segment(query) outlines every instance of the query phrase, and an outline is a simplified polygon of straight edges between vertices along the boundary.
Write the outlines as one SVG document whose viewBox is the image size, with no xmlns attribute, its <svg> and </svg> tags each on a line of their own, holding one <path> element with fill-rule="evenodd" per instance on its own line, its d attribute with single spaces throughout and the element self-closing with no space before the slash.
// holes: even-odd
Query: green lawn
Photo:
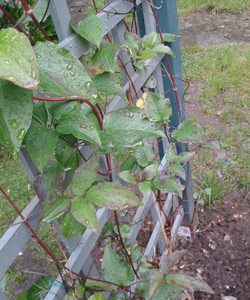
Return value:
<svg viewBox="0 0 250 300">
<path fill-rule="evenodd" d="M 239 44 L 236 46 L 215 46 L 203 47 L 196 45 L 186 46 L 182 48 L 182 57 L 185 76 L 193 82 L 200 82 L 200 88 L 198 95 L 198 103 L 202 108 L 203 113 L 212 116 L 217 116 L 225 126 L 223 132 L 210 125 L 205 126 L 207 134 L 218 139 L 221 149 L 226 151 L 228 158 L 234 161 L 234 165 L 227 170 L 225 175 L 222 179 L 215 176 L 214 169 L 214 152 L 208 149 L 204 150 L 197 156 L 193 166 L 195 180 L 198 191 L 213 186 L 213 190 L 218 192 L 213 195 L 214 200 L 223 196 L 223 192 L 229 192 L 235 189 L 244 187 L 248 193 L 250 185 L 250 83 L 250 44 Z"/>
<path fill-rule="evenodd" d="M 185 15 L 196 10 L 207 9 L 217 12 L 225 11 L 231 13 L 241 12 L 247 8 L 250 8 L 250 5 L 249 0 L 177 0 L 178 10 L 180 15 Z"/>
</svg>

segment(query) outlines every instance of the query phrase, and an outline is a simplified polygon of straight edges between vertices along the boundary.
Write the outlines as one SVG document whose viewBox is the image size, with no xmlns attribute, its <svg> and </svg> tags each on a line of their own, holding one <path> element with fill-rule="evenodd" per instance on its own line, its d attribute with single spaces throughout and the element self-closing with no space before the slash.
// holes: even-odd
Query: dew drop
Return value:
<svg viewBox="0 0 250 300">
<path fill-rule="evenodd" d="M 85 220 L 85 224 L 88 225 L 89 223 L 89 221 L 87 220 Z"/>
<path fill-rule="evenodd" d="M 24 136 L 25 136 L 26 130 L 23 128 L 22 128 L 18 131 L 17 138 L 19 141 L 23 140 Z"/>
<path fill-rule="evenodd" d="M 9 64 L 9 61 L 7 60 L 4 62 L 7 64 Z"/>
<path fill-rule="evenodd" d="M 11 128 L 17 129 L 18 127 L 18 125 L 15 119 L 10 119 L 12 120 L 8 120 L 8 123 L 13 127 Z"/>
<path fill-rule="evenodd" d="M 34 60 L 34 56 L 33 55 L 29 57 L 28 61 L 31 62 Z"/>
<path fill-rule="evenodd" d="M 39 54 L 37 54 L 37 58 L 41 58 L 41 55 Z"/>
<path fill-rule="evenodd" d="M 73 66 L 74 65 L 70 64 L 65 68 L 68 70 L 72 70 Z"/>
<path fill-rule="evenodd" d="M 90 125 L 90 130 L 94 130 L 94 126 L 92 125 Z"/>
<path fill-rule="evenodd" d="M 29 69 L 27 67 L 25 70 L 26 73 L 29 73 Z"/>
<path fill-rule="evenodd" d="M 52 50 L 49 51 L 49 52 L 52 57 L 55 55 L 54 51 Z"/>
<path fill-rule="evenodd" d="M 72 72 L 71 70 L 70 74 L 71 76 L 75 76 L 75 72 Z"/>
<path fill-rule="evenodd" d="M 11 76 L 10 75 L 7 79 L 10 81 L 14 82 L 18 81 L 17 80 L 15 77 Z"/>
</svg>

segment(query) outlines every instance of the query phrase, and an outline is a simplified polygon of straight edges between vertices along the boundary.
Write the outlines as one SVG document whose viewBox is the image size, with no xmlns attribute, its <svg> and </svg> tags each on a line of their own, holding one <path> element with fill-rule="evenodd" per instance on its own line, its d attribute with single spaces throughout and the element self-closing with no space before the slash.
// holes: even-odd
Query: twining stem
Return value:
<svg viewBox="0 0 250 300">
<path fill-rule="evenodd" d="M 9 13 L 5 9 L 2 5 L 0 5 L 0 9 L 2 10 L 4 14 L 11 22 L 17 29 L 28 37 L 32 45 L 36 44 L 35 43 L 35 42 L 30 35 L 23 30 L 22 29 L 21 27 L 17 25 L 17 26 L 16 27 L 16 22 L 15 21 Z"/>
<path fill-rule="evenodd" d="M 32 10 L 26 2 L 25 0 L 20 0 L 27 14 L 28 15 L 29 15 L 32 20 L 44 36 L 47 40 L 51 42 L 51 40 L 44 29 L 42 27 L 35 17 L 34 16 L 32 12 Z"/>
<path fill-rule="evenodd" d="M 37 234 L 32 228 L 26 219 L 19 210 L 14 203 L 0 186 L 0 191 L 8 202 L 17 213 L 22 220 L 23 222 L 32 234 L 33 237 L 37 242 L 43 249 L 52 259 L 55 263 L 57 267 L 59 273 L 61 272 L 59 268 L 59 266 L 63 269 L 80 278 L 86 279 L 87 280 L 96 281 L 113 285 L 122 288 L 124 288 L 112 282 L 101 279 L 88 277 L 77 273 L 71 270 L 60 262 L 58 258 L 57 258 L 43 241 L 39 238 Z"/>
<path fill-rule="evenodd" d="M 98 122 L 99 125 L 101 130 L 103 129 L 102 122 L 102 121 L 98 112 L 95 106 L 87 99 L 78 98 L 74 98 L 56 97 L 52 97 L 54 98 L 48 97 L 43 97 L 33 96 L 34 101 L 35 100 L 42 101 L 80 101 L 80 103 L 85 103 L 89 105 L 91 107 L 95 114 L 97 118 Z"/>
<path fill-rule="evenodd" d="M 45 97 L 41 97 L 33 96 L 33 99 L 41 101 L 70 101 L 77 100 L 81 102 L 81 103 L 85 103 L 89 105 L 91 107 L 95 114 L 97 118 L 99 125 L 100 129 L 103 130 L 103 128 L 102 121 L 97 109 L 96 108 L 89 100 L 85 99 L 77 98 L 79 99 L 73 98 L 75 99 L 60 97 L 51 98 Z M 128 253 L 124 243 L 120 232 L 119 223 L 116 210 L 115 212 L 114 210 L 114 216 L 119 235 L 120 241 L 121 243 L 126 256 L 137 278 L 139 278 L 137 273 L 134 267 L 130 256 Z M 110 154 L 105 154 L 108 171 L 109 177 L 110 182 L 114 181 L 113 180 L 111 162 Z"/>
<path fill-rule="evenodd" d="M 138 95 L 137 91 L 133 82 L 130 75 L 129 74 L 119 54 L 118 57 L 118 58 L 122 67 L 122 68 L 126 75 L 133 89 L 137 99 L 139 98 Z M 96 13 L 98 13 L 98 8 L 97 8 L 95 0 L 92 0 L 94 8 L 95 8 Z M 112 41 L 108 34 L 107 33 L 106 37 L 111 44 L 112 42 Z"/>
</svg>

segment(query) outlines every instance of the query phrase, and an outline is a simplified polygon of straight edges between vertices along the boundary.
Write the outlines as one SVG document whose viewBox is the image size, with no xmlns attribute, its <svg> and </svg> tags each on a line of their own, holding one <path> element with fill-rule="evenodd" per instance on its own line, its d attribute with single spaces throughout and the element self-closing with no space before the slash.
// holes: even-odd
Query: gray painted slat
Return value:
<svg viewBox="0 0 250 300">
<path fill-rule="evenodd" d="M 152 257 L 153 251 L 154 246 L 156 245 L 158 241 L 160 236 L 161 236 L 161 233 L 160 224 L 158 220 L 151 235 L 150 239 L 148 243 L 145 251 L 144 254 L 145 255 L 150 259 Z M 172 201 L 171 200 L 172 194 L 168 194 L 167 198 L 163 207 L 164 211 L 165 211 L 166 215 L 168 215 L 171 208 Z M 161 213 L 162 223 L 163 221 L 164 225 L 166 220 L 163 213 Z"/>
<path fill-rule="evenodd" d="M 183 208 L 181 206 L 178 210 L 178 211 L 175 217 L 174 223 L 171 230 L 171 244 L 173 244 L 175 240 L 178 230 L 182 222 L 184 214 Z"/>
<path fill-rule="evenodd" d="M 137 236 L 140 230 L 144 220 L 147 215 L 149 210 L 152 205 L 152 193 L 150 192 L 149 191 L 145 198 L 144 196 L 143 202 L 144 205 L 139 207 L 137 210 L 135 215 L 131 223 L 130 236 L 132 245 L 135 244 Z"/>
<path fill-rule="evenodd" d="M 29 178 L 32 183 L 34 179 L 37 175 L 41 174 L 40 173 L 33 161 L 30 157 L 29 154 L 26 149 L 25 146 L 22 146 L 18 154 L 18 157 L 23 167 Z"/>
<path fill-rule="evenodd" d="M 0 291 L 0 300 L 9 300 L 9 298 L 4 294 Z"/>
<path fill-rule="evenodd" d="M 102 20 L 103 26 L 103 36 L 104 36 L 115 27 L 118 23 L 124 19 L 126 15 L 125 12 L 129 12 L 133 7 L 133 3 L 129 1 L 125 0 L 118 0 L 112 2 L 105 7 L 105 12 L 103 11 L 96 15 Z M 59 46 L 63 47 L 68 50 L 69 50 L 79 58 L 91 47 L 91 44 L 87 42 L 82 38 L 80 38 L 74 33 L 69 36 L 64 40 L 60 42 Z M 142 0 L 137 1 L 138 4 L 142 2 Z M 121 14 L 115 14 L 119 12 Z M 63 20 L 62 18 L 62 22 L 66 22 Z M 56 0 L 59 1 L 61 0 Z"/>
<path fill-rule="evenodd" d="M 31 233 L 22 221 L 20 217 L 17 217 L 13 224 L 19 223 L 18 225 L 12 226 L 7 230 L 0 240 L 0 255 L 1 259 L 0 268 L 0 278 L 14 261 L 18 254 L 24 247 L 30 238 L 31 237 Z M 32 216 L 28 219 L 29 223 L 34 230 L 36 230 L 40 213 L 42 208 L 37 197 L 34 197 L 32 201 L 25 208 L 22 213 L 25 218 Z"/>
<path fill-rule="evenodd" d="M 69 24 L 71 18 L 70 14 L 66 0 L 52 0 L 49 7 L 49 10 L 52 17 L 55 28 L 59 41 L 62 41 L 72 33 L 72 31 Z"/>
</svg>

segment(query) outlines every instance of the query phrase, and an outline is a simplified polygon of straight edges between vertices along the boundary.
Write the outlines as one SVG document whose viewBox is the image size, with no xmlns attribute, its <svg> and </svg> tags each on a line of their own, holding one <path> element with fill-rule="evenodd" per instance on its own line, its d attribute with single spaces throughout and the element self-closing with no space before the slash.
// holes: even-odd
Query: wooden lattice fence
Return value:
<svg viewBox="0 0 250 300">
<path fill-rule="evenodd" d="M 99 227 L 98 235 L 87 228 L 83 235 L 79 234 L 68 239 L 61 235 L 57 221 L 55 225 L 61 238 L 69 253 L 69 267 L 75 272 L 81 272 L 96 278 L 99 274 L 91 257 L 91 253 L 99 237 L 104 224 L 109 220 L 111 211 L 103 208 L 97 211 Z M 148 60 L 145 69 L 135 72 L 128 55 L 123 52 L 120 56 L 135 87 L 138 92 L 152 73 L 157 79 L 157 93 L 162 94 L 167 90 L 172 90 L 166 97 L 170 98 L 173 110 L 173 117 L 172 122 L 175 127 L 180 121 L 178 116 L 176 102 L 172 84 L 167 77 L 163 77 L 160 62 L 166 65 L 163 54 L 159 54 L 157 58 Z M 73 33 L 69 25 L 71 17 L 66 0 L 52 0 L 49 8 L 59 40 L 59 46 L 71 51 L 79 59 L 90 47 L 90 43 Z M 154 223 L 154 227 L 144 253 L 150 260 L 157 245 L 161 253 L 165 250 L 165 246 L 153 202 L 152 193 L 143 198 L 143 206 L 139 207 L 131 220 L 127 217 L 122 217 L 131 223 L 130 239 L 135 243 L 142 224 L 147 215 L 151 214 Z M 1 259 L 0 270 L 0 279 L 14 261 L 18 254 L 25 246 L 31 237 L 31 233 L 19 217 L 14 221 L 16 225 L 9 228 L 0 240 L 0 255 Z M 97 15 L 102 21 L 104 30 L 103 35 L 111 32 L 114 42 L 121 44 L 124 43 L 124 35 L 125 29 L 123 21 L 127 13 L 133 9 L 135 1 L 121 0 L 109 1 L 104 11 L 100 11 Z M 156 0 L 154 4 L 162 31 L 178 34 L 178 26 L 175 0 L 161 1 Z M 183 203 L 176 212 L 171 232 L 171 241 L 174 241 L 179 227 L 182 222 L 189 224 L 193 217 L 193 205 L 190 175 Z M 139 5 L 137 16 L 141 35 L 157 30 L 155 19 L 151 11 L 150 2 L 137 0 L 135 5 Z M 35 196 L 22 213 L 34 230 L 36 230 L 42 209 L 39 199 Z M 21 148 L 19 158 L 32 183 L 39 172 L 29 156 L 25 148 Z M 174 59 L 170 58 L 170 63 L 173 74 L 181 80 L 181 65 L 179 44 L 178 37 L 176 42 L 171 45 L 177 57 Z M 46 300 L 61 300 L 66 293 L 59 276 L 47 295 Z M 163 208 L 166 216 L 177 207 L 179 202 L 176 196 L 168 194 Z M 107 111 L 112 111 L 127 105 L 118 95 L 108 106 Z M 87 160 L 94 151 L 88 146 L 82 146 L 81 151 Z M 130 88 L 130 83 L 121 67 L 124 92 Z M 162 154 L 166 146 L 164 143 L 160 143 L 159 151 L 162 158 L 160 168 L 164 167 L 167 162 Z M 183 90 L 179 79 L 177 92 L 182 100 Z M 105 159 L 101 157 L 101 164 L 104 172 L 106 168 Z M 182 119 L 185 119 L 185 107 L 182 103 Z M 9 299 L 0 291 L 0 300 Z M 72 174 L 68 174 L 64 184 L 68 183 Z M 178 146 L 178 152 L 184 151 L 183 146 Z M 132 97 L 135 101 L 135 92 L 131 88 Z M 163 212 L 161 216 L 163 223 L 166 221 Z M 114 176 L 114 181 L 119 181 L 118 177 Z"/>
</svg>

